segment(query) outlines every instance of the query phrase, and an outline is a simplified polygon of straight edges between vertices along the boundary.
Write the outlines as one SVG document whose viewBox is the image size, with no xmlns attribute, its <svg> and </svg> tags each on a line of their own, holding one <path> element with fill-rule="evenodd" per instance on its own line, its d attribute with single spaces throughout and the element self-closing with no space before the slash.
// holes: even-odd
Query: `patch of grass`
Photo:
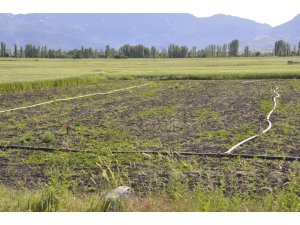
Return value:
<svg viewBox="0 0 300 225">
<path fill-rule="evenodd" d="M 41 136 L 41 140 L 45 143 L 49 143 L 53 142 L 55 138 L 54 134 L 50 131 L 48 131 L 44 132 Z"/>
<path fill-rule="evenodd" d="M 168 105 L 164 106 L 160 106 L 151 108 L 137 112 L 137 114 L 136 115 L 140 117 L 153 117 L 162 116 L 171 115 L 175 113 L 177 108 L 180 107 L 177 105 Z"/>
<path fill-rule="evenodd" d="M 270 112 L 273 107 L 273 103 L 271 99 L 271 98 L 270 96 L 270 100 L 262 100 L 261 103 L 261 112 L 262 112 L 266 115 Z"/>
<path fill-rule="evenodd" d="M 30 131 L 21 136 L 19 138 L 20 143 L 24 143 L 25 144 L 30 142 L 35 141 L 37 140 L 37 136 L 36 138 L 33 133 Z"/>
<path fill-rule="evenodd" d="M 231 133 L 225 130 L 218 130 L 216 131 L 205 131 L 199 134 L 198 136 L 200 137 L 204 137 L 216 139 L 226 139 L 231 136 Z"/>
<path fill-rule="evenodd" d="M 198 190 L 194 192 L 186 192 L 182 191 L 177 193 L 176 197 L 162 194 L 145 198 L 141 198 L 137 197 L 121 202 L 122 206 L 117 210 L 139 212 L 177 212 L 181 211 L 200 212 L 277 212 L 300 212 L 300 198 L 291 190 L 286 189 L 275 194 L 271 193 L 253 198 L 245 198 L 238 196 L 226 197 L 219 188 L 214 190 Z M 54 188 L 50 188 L 40 191 L 14 190 L 1 185 L 0 190 L 1 201 L 0 202 L 0 211 L 17 211 L 28 212 L 33 211 L 37 212 L 52 211 L 72 212 L 91 211 L 105 211 L 108 209 L 104 207 L 105 199 L 104 193 L 94 193 L 78 196 L 70 193 L 66 193 L 62 195 L 58 195 Z"/>
<path fill-rule="evenodd" d="M 201 122 L 215 120 L 219 118 L 219 114 L 216 112 L 208 108 L 199 108 L 201 109 L 196 109 L 198 110 L 193 111 L 193 114 L 199 122 Z"/>
</svg>

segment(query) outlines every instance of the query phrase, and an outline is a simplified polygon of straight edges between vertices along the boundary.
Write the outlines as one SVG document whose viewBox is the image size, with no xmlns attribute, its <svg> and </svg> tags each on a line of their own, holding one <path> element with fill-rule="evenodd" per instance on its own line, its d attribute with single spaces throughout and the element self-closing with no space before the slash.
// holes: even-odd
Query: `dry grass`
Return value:
<svg viewBox="0 0 300 225">
<path fill-rule="evenodd" d="M 243 198 L 238 196 L 226 197 L 223 195 L 221 190 L 213 190 L 209 191 L 199 190 L 195 192 L 187 192 L 176 198 L 172 198 L 164 194 L 155 196 L 143 197 L 135 197 L 131 199 L 117 202 L 117 211 L 134 212 L 250 212 L 265 212 L 278 211 L 289 212 L 291 211 L 300 212 L 300 197 L 290 191 L 282 191 L 276 194 L 269 194 L 262 196 L 258 196 L 255 198 Z M 77 195 L 69 193 L 58 195 L 56 191 L 52 198 L 54 199 L 49 199 L 49 189 L 41 191 L 30 191 L 26 189 L 20 190 L 15 190 L 0 185 L 0 211 L 26 212 L 35 211 L 79 212 L 114 211 L 113 208 L 105 207 L 104 200 L 104 193 L 96 193 L 84 195 Z"/>
</svg>

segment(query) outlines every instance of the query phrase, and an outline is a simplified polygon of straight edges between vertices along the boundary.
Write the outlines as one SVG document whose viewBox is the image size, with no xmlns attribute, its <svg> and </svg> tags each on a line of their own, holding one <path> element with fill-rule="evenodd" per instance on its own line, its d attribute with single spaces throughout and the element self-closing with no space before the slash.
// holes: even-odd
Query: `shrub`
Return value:
<svg viewBox="0 0 300 225">
<path fill-rule="evenodd" d="M 42 141 L 45 143 L 49 143 L 53 141 L 54 139 L 55 138 L 53 133 L 49 131 L 46 131 L 46 132 L 42 134 Z"/>
</svg>

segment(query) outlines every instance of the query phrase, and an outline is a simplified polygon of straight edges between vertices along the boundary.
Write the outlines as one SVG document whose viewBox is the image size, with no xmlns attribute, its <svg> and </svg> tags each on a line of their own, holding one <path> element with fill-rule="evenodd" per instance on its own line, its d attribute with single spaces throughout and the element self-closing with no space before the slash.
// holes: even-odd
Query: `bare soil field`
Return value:
<svg viewBox="0 0 300 225">
<path fill-rule="evenodd" d="M 262 155 L 300 156 L 300 112 L 299 108 L 300 90 L 300 80 L 253 80 L 246 82 L 241 80 L 229 81 L 156 81 L 150 85 L 126 91 L 122 91 L 107 95 L 84 98 L 0 114 L 0 145 L 11 145 L 47 146 L 61 149 L 66 141 L 66 125 L 72 126 L 69 137 L 69 148 L 80 150 L 80 153 L 62 152 L 47 152 L 0 149 L 0 180 L 4 185 L 16 188 L 24 187 L 35 189 L 51 185 L 64 185 L 71 191 L 85 193 L 107 190 L 113 186 L 130 185 L 139 195 L 150 195 L 154 193 L 167 193 L 173 195 L 185 189 L 192 190 L 199 188 L 212 189 L 216 187 L 222 189 L 227 196 L 260 194 L 279 191 L 292 185 L 293 189 L 299 182 L 300 169 L 299 162 L 271 161 L 260 160 L 196 157 L 181 157 L 141 154 L 112 154 L 111 151 L 134 151 L 153 150 L 157 151 L 223 153 L 238 142 L 259 132 L 261 127 L 267 127 L 266 119 L 260 123 L 261 114 L 266 116 L 272 107 L 272 89 L 276 84 L 280 95 L 278 107 L 271 118 L 273 126 L 269 132 L 254 140 L 239 147 L 233 152 Z M 145 83 L 145 81 L 104 81 L 94 84 L 77 85 L 72 87 L 48 88 L 43 90 L 6 93 L 0 94 L 0 110 L 29 105 L 60 98 L 76 96 L 96 92 L 103 92 Z M 300 193 L 299 187 L 295 192 Z"/>
</svg>

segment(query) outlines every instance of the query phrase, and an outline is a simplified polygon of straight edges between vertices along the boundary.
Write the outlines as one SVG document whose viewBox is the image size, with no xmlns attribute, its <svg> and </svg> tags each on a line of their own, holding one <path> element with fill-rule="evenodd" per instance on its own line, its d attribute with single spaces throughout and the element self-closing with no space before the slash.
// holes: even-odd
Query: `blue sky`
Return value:
<svg viewBox="0 0 300 225">
<path fill-rule="evenodd" d="M 92 12 L 111 12 L 120 13 L 124 12 L 135 13 L 148 13 L 153 12 L 164 13 L 190 13 L 199 17 L 205 17 L 221 13 L 251 19 L 263 23 L 267 23 L 274 26 L 284 23 L 291 19 L 295 16 L 300 13 L 300 0 L 272 0 L 189 0 L 72 0 L 0 0 L 1 7 L 0 8 L 0 13 L 34 13 L 38 12 L 42 13 L 49 12 L 55 12 L 59 13 L 64 12 L 73 12 L 77 13 Z"/>
</svg>

